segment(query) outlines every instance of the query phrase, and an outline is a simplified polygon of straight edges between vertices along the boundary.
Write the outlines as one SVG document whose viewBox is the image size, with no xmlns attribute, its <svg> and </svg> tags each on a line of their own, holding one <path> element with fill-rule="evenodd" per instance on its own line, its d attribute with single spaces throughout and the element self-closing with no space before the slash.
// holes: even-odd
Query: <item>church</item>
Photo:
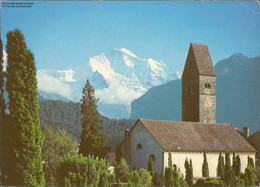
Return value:
<svg viewBox="0 0 260 187">
<path fill-rule="evenodd" d="M 138 119 L 133 127 L 129 130 L 125 130 L 125 136 L 119 147 L 123 158 L 125 158 L 132 169 L 138 169 L 143 168 L 147 169 L 149 156 L 153 159 L 155 168 L 158 172 L 163 171 L 168 165 L 168 160 L 169 154 L 171 154 L 172 162 L 180 169 L 181 173 L 185 174 L 185 170 L 184 166 L 185 160 L 192 160 L 193 166 L 193 177 L 202 177 L 203 152 L 206 151 L 209 170 L 209 177 L 217 177 L 217 168 L 219 153 L 224 156 L 226 151 L 235 152 L 235 154 L 240 156 L 241 162 L 241 171 L 244 171 L 247 166 L 247 156 L 252 157 L 255 163 L 255 157 L 256 151 L 237 130 L 230 124 L 216 124 L 216 76 L 207 45 L 194 43 L 191 43 L 187 57 L 182 77 L 182 121 L 166 121 L 160 120 Z"/>
</svg>

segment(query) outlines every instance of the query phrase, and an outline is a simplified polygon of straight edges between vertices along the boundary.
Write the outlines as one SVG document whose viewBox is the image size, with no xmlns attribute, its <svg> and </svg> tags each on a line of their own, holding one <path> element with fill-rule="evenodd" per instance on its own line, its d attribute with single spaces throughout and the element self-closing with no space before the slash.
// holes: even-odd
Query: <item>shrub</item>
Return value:
<svg viewBox="0 0 260 187">
<path fill-rule="evenodd" d="M 152 181 L 152 176 L 151 178 L 150 172 L 149 172 L 146 170 L 141 168 L 139 171 L 139 173 L 141 181 L 141 185 L 144 186 L 150 186 Z"/>
<path fill-rule="evenodd" d="M 196 185 L 197 186 L 204 186 L 202 187 L 207 186 L 209 187 L 214 186 L 226 186 L 226 183 L 222 180 L 206 180 L 206 181 L 203 179 L 198 179 Z"/>
<path fill-rule="evenodd" d="M 131 175 L 131 181 L 134 186 L 140 186 L 141 182 L 141 181 L 138 171 L 137 172 L 136 170 L 132 172 Z"/>
<path fill-rule="evenodd" d="M 254 169 L 250 166 L 246 168 L 245 171 L 243 178 L 245 182 L 245 186 L 255 186 L 256 175 L 255 174 Z"/>
<path fill-rule="evenodd" d="M 208 180 L 210 181 L 205 181 L 204 185 L 205 183 L 205 186 L 226 186 L 225 182 L 222 180 Z"/>
<path fill-rule="evenodd" d="M 236 182 L 236 186 L 245 186 L 245 180 L 243 179 L 237 179 Z"/>
<path fill-rule="evenodd" d="M 110 177 L 110 173 L 108 171 L 108 165 L 105 160 L 101 159 L 100 161 L 97 157 L 95 160 L 92 156 L 86 157 L 81 156 L 83 155 L 68 155 L 60 160 L 58 164 L 57 171 L 57 177 L 56 175 L 57 181 L 59 186 L 97 186 L 102 183 L 104 187 L 105 186 L 107 185 Z"/>
<path fill-rule="evenodd" d="M 130 170 L 129 166 L 127 162 L 124 158 L 121 158 L 119 164 L 117 161 L 115 165 L 115 169 L 116 181 L 119 182 L 126 183 L 130 181 Z"/>
</svg>

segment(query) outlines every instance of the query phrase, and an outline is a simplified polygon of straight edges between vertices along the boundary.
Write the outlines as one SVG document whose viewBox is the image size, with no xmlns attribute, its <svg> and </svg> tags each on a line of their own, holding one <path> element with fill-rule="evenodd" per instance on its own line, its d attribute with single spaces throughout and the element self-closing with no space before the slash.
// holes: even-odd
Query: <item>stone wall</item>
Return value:
<svg viewBox="0 0 260 187">
<path fill-rule="evenodd" d="M 199 99 L 199 109 L 200 107 L 199 114 L 199 121 L 205 123 L 216 123 L 216 77 L 206 76 L 199 75 L 199 90 L 200 94 Z"/>
</svg>

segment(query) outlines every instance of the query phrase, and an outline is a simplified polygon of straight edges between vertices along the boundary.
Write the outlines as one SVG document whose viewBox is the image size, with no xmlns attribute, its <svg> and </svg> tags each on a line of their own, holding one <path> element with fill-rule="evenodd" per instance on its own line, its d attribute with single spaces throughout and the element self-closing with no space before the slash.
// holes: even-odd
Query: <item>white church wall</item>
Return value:
<svg viewBox="0 0 260 187">
<path fill-rule="evenodd" d="M 186 158 L 190 161 L 190 159 L 192 160 L 193 168 L 193 176 L 196 177 L 202 177 L 202 170 L 203 156 L 203 152 L 171 152 L 172 160 L 172 164 L 176 164 L 177 168 L 179 168 L 181 172 L 185 177 L 185 169 L 184 165 Z M 219 152 L 208 152 L 210 153 L 206 153 L 209 169 L 209 177 L 217 177 L 217 168 L 218 162 Z M 241 171 L 244 172 L 244 171 L 247 166 L 247 157 L 249 156 L 255 160 L 255 154 L 253 153 L 236 153 L 236 155 L 239 154 L 241 162 Z M 164 168 L 168 166 L 168 152 L 164 152 Z M 232 165 L 232 152 L 230 155 L 231 163 Z M 225 153 L 222 153 L 222 155 L 225 159 Z"/>
<path fill-rule="evenodd" d="M 147 130 L 146 128 L 142 126 L 139 122 L 132 131 L 130 137 L 131 135 L 130 141 L 131 159 L 131 163 L 130 165 L 132 170 L 134 166 L 137 170 L 141 168 L 147 169 L 148 167 L 148 160 L 150 155 L 153 154 L 155 157 L 154 165 L 156 170 L 161 173 L 162 165 L 162 159 L 163 149 L 151 135 Z M 141 149 L 137 149 L 137 147 L 138 143 L 139 144 L 143 145 Z"/>
</svg>

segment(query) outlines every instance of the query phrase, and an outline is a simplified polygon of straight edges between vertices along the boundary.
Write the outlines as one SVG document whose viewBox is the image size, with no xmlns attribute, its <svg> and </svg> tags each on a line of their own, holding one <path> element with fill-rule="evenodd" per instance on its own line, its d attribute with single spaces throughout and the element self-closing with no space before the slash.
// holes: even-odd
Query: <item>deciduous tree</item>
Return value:
<svg viewBox="0 0 260 187">
<path fill-rule="evenodd" d="M 60 130 L 56 133 L 51 127 L 47 125 L 42 125 L 42 129 L 44 136 L 44 143 L 42 149 L 42 158 L 44 162 L 44 166 L 43 168 L 45 175 L 46 186 L 54 186 L 58 185 L 55 178 L 58 160 L 66 156 L 68 154 L 72 154 L 70 155 L 76 154 L 76 142 L 74 142 L 69 134 L 64 130 Z"/>
</svg>

